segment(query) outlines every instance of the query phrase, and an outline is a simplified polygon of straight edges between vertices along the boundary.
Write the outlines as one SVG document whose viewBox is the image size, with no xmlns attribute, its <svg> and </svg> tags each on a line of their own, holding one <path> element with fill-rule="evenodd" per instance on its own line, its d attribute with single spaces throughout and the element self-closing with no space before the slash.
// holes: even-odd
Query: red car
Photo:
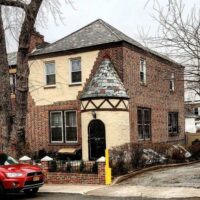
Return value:
<svg viewBox="0 0 200 200">
<path fill-rule="evenodd" d="M 3 194 L 7 192 L 19 192 L 23 191 L 25 193 L 29 194 L 33 194 L 37 193 L 39 189 L 44 183 L 44 176 L 41 170 L 42 169 L 37 166 L 36 166 L 25 164 L 19 164 L 16 160 L 9 156 L 3 153 L 0 153 L 0 194 Z"/>
</svg>

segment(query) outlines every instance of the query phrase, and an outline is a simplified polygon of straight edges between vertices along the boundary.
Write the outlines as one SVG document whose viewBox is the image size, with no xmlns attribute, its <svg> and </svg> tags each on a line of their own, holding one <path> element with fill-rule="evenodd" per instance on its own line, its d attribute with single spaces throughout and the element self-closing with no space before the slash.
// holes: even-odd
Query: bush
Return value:
<svg viewBox="0 0 200 200">
<path fill-rule="evenodd" d="M 49 172 L 56 172 L 57 170 L 57 164 L 55 160 L 52 160 L 54 161 L 49 162 Z"/>
<path fill-rule="evenodd" d="M 93 173 L 97 173 L 98 171 L 98 163 L 95 161 L 92 167 L 92 171 Z"/>
<path fill-rule="evenodd" d="M 84 172 L 85 166 L 84 162 L 82 161 L 81 160 L 80 167 L 80 172 Z"/>
<path fill-rule="evenodd" d="M 66 170 L 67 172 L 71 172 L 72 168 L 70 160 L 69 162 L 68 160 Z"/>
</svg>

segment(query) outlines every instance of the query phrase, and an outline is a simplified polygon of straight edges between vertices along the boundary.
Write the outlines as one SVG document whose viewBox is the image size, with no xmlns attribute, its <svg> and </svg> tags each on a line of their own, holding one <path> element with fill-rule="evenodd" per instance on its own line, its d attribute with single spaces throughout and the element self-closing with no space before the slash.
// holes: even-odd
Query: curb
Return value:
<svg viewBox="0 0 200 200">
<path fill-rule="evenodd" d="M 160 165 L 150 167 L 143 169 L 128 173 L 128 174 L 117 177 L 114 179 L 111 185 L 114 185 L 119 183 L 127 179 L 143 173 L 150 171 L 152 171 L 165 168 L 179 167 L 184 166 L 190 165 L 200 162 L 199 160 L 190 162 L 184 163 L 172 164 L 168 164 Z"/>
</svg>

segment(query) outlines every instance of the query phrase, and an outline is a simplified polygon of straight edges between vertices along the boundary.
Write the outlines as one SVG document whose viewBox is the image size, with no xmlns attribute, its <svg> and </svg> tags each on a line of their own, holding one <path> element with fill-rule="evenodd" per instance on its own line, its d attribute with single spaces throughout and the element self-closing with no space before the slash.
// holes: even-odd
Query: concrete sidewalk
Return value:
<svg viewBox="0 0 200 200">
<path fill-rule="evenodd" d="M 142 186 L 138 186 L 116 185 L 112 186 L 98 185 L 66 185 L 62 185 L 46 184 L 46 185 L 41 188 L 40 187 L 40 192 L 55 193 L 63 193 L 78 194 L 82 194 L 96 196 L 117 197 L 131 197 L 162 198 L 166 199 L 169 198 L 189 198 L 200 197 L 200 189 L 191 188 L 187 187 L 158 187 Z"/>
<path fill-rule="evenodd" d="M 40 188 L 39 192 L 56 193 L 63 193 L 80 194 L 85 194 L 91 191 L 92 191 L 106 187 L 105 185 L 86 185 L 80 184 L 82 185 L 66 184 L 45 184 L 44 186 Z"/>
</svg>

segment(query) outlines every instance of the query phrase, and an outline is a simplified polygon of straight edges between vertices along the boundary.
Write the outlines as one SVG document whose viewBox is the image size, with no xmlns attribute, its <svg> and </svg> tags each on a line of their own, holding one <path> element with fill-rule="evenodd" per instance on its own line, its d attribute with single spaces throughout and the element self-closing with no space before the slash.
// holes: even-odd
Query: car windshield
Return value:
<svg viewBox="0 0 200 200">
<path fill-rule="evenodd" d="M 8 154 L 1 153 L 0 156 L 0 165 L 9 165 L 18 164 L 18 163 L 15 159 L 10 156 L 6 155 Z"/>
<path fill-rule="evenodd" d="M 18 163 L 15 159 L 10 156 L 7 157 L 9 158 L 5 161 L 4 165 L 9 165 L 18 164 Z"/>
</svg>

